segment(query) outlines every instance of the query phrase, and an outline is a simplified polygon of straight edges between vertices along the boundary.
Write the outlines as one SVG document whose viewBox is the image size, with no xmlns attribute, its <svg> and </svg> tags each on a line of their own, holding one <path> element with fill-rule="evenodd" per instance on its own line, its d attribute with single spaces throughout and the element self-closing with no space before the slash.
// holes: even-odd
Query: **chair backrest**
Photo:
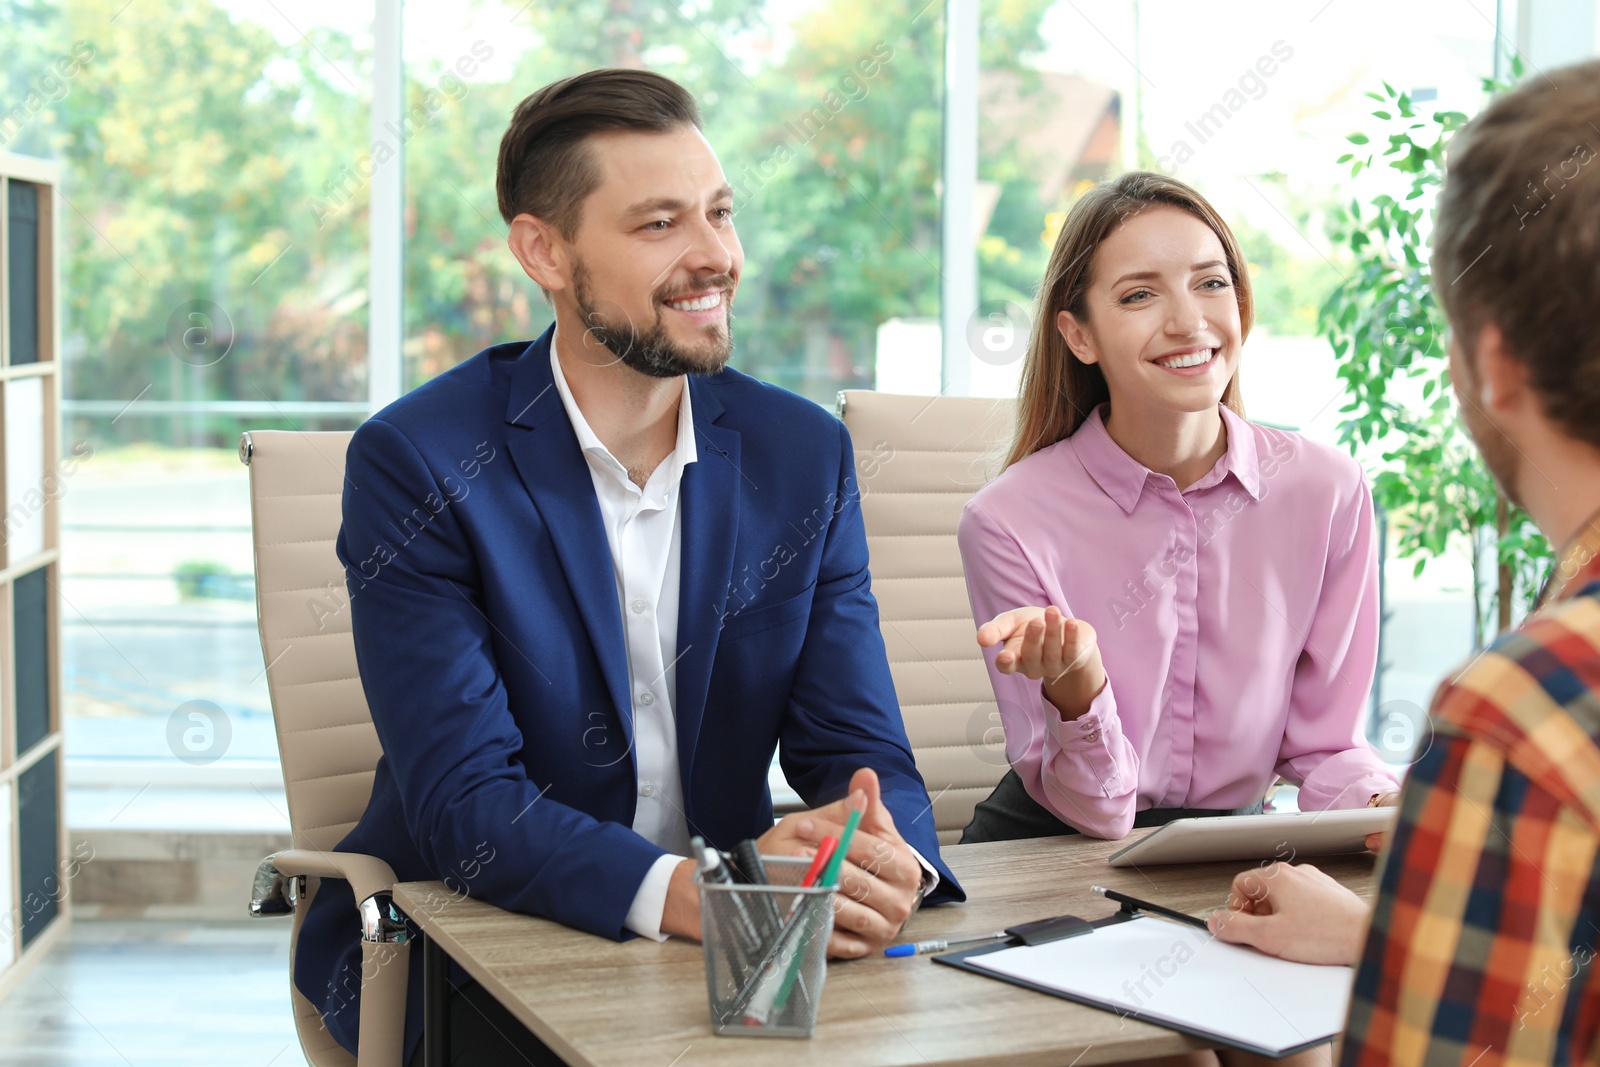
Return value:
<svg viewBox="0 0 1600 1067">
<path fill-rule="evenodd" d="M 1015 400 L 891 395 L 866 390 L 840 393 L 840 413 L 853 438 L 874 589 L 879 605 L 881 627 L 907 733 L 933 803 L 932 814 L 942 844 L 957 840 L 979 801 L 985 798 L 1008 769 L 998 711 L 974 630 L 956 537 L 957 524 L 965 502 L 997 472 L 1001 451 L 1010 438 L 1016 407 Z"/>
<path fill-rule="evenodd" d="M 346 450 L 353 432 L 251 431 L 240 441 L 241 458 L 249 467 L 259 628 L 295 847 L 331 851 L 366 809 L 381 748 L 358 674 L 344 571 L 334 552 L 340 526 Z"/>
</svg>

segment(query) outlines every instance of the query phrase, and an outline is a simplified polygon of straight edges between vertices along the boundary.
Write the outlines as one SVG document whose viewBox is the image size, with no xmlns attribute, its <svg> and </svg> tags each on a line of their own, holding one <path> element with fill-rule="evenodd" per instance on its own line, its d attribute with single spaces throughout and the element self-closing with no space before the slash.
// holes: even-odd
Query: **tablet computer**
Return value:
<svg viewBox="0 0 1600 1067">
<path fill-rule="evenodd" d="M 1271 859 L 1289 862 L 1311 857 L 1364 852 L 1366 835 L 1393 830 L 1399 812 L 1394 807 L 1382 807 L 1179 819 L 1157 828 L 1154 832 L 1112 854 L 1107 860 L 1111 866 L 1124 866 Z"/>
</svg>

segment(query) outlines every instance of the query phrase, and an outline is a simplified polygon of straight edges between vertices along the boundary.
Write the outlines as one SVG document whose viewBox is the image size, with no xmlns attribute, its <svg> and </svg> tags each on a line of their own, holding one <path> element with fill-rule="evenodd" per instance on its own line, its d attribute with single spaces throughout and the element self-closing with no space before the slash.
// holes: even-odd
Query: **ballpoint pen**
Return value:
<svg viewBox="0 0 1600 1067">
<path fill-rule="evenodd" d="M 1207 922 L 1203 919 L 1131 896 L 1102 886 L 1091 886 L 1092 891 L 1123 905 L 1123 910 L 1136 910 L 1145 912 L 1155 916 L 1186 924 L 1204 930 L 1209 930 Z"/>
<path fill-rule="evenodd" d="M 954 946 L 1004 939 L 1011 936 L 1003 931 L 990 934 L 952 940 L 938 939 L 890 946 L 883 951 L 886 957 L 905 957 L 943 951 Z"/>
</svg>

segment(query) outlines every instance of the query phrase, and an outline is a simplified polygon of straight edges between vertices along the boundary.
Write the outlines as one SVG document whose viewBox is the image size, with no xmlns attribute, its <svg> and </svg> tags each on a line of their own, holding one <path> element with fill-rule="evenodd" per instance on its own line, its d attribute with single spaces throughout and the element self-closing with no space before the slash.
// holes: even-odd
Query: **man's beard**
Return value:
<svg viewBox="0 0 1600 1067">
<path fill-rule="evenodd" d="M 723 331 L 709 326 L 704 331 L 706 344 L 698 349 L 690 349 L 676 343 L 668 336 L 661 308 L 662 301 L 675 295 L 662 289 L 651 295 L 656 318 L 643 332 L 626 315 L 623 322 L 610 321 L 593 303 L 589 272 L 581 260 L 575 266 L 573 275 L 574 297 L 587 331 L 613 353 L 621 363 L 642 374 L 658 378 L 671 378 L 689 374 L 706 375 L 717 373 L 727 364 L 732 352 L 731 315 L 724 304 L 727 326 Z M 724 275 L 708 280 L 702 288 L 722 289 L 724 302 L 733 287 L 732 277 Z"/>
</svg>

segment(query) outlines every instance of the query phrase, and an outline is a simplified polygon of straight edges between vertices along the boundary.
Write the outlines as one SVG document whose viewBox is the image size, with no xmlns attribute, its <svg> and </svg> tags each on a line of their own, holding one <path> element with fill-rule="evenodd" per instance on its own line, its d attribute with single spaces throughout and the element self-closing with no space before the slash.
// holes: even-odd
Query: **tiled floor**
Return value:
<svg viewBox="0 0 1600 1067">
<path fill-rule="evenodd" d="M 7 1067 L 306 1067 L 293 1026 L 288 997 L 288 922 L 232 923 L 115 922 L 79 920 L 64 940 L 0 1006 L 0 1065 Z"/>
</svg>

